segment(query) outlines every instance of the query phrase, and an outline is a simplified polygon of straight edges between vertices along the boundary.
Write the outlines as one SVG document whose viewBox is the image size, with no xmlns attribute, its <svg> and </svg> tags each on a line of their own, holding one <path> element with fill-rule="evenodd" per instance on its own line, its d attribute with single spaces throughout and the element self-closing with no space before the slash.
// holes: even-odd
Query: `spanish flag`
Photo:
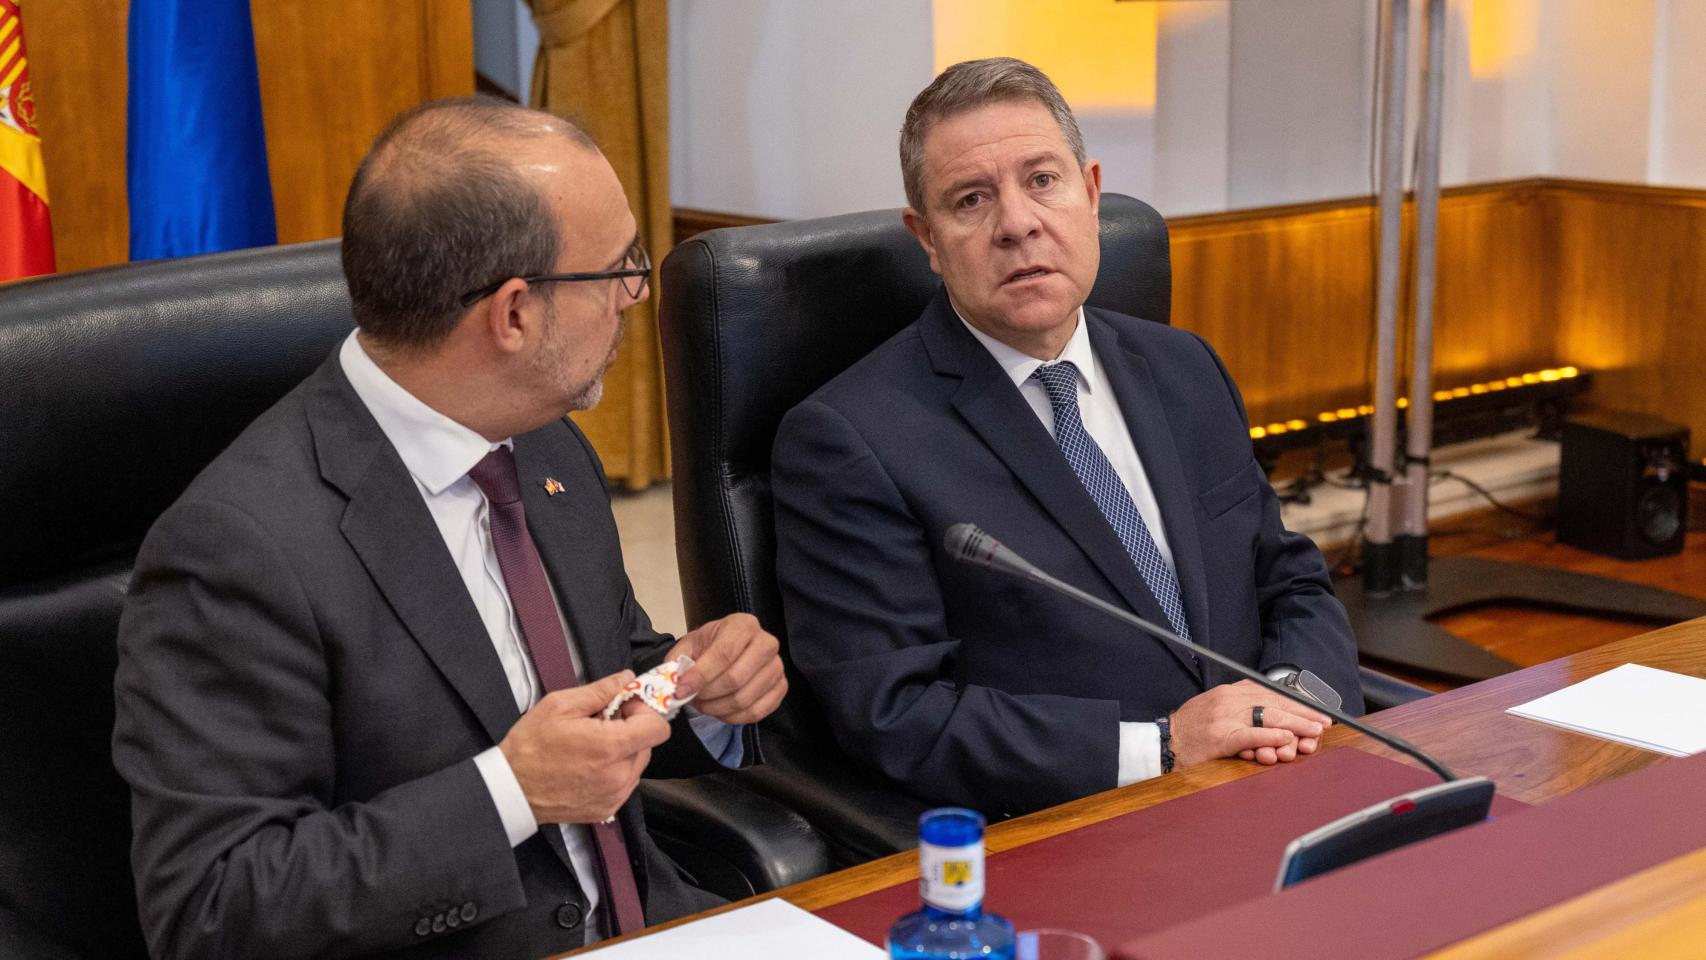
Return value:
<svg viewBox="0 0 1706 960">
<path fill-rule="evenodd" d="M 0 282 L 55 271 L 45 172 L 24 44 L 19 0 L 0 0 Z"/>
</svg>

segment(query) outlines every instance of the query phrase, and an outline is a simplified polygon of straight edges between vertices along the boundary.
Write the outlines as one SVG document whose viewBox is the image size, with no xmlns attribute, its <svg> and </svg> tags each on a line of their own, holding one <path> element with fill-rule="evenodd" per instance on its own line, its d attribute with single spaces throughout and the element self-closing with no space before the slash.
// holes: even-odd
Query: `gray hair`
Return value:
<svg viewBox="0 0 1706 960">
<path fill-rule="evenodd" d="M 476 96 L 432 101 L 397 116 L 378 136 L 353 177 L 343 212 L 342 262 L 357 326 L 386 346 L 405 349 L 431 348 L 447 337 L 464 311 L 459 297 L 494 281 L 552 271 L 559 258 L 562 244 L 557 221 L 543 196 L 516 168 L 506 149 L 519 141 L 562 137 L 567 145 L 597 150 L 589 136 L 572 121 L 490 97 Z"/>
<path fill-rule="evenodd" d="M 961 113 L 995 103 L 1034 100 L 1050 111 L 1080 167 L 1087 161 L 1082 135 L 1069 105 L 1051 80 L 1034 66 L 1014 58 L 1002 57 L 956 63 L 948 68 L 912 100 L 903 122 L 900 138 L 900 157 L 904 188 L 909 206 L 924 211 L 923 194 L 924 137 L 931 126 Z"/>
</svg>

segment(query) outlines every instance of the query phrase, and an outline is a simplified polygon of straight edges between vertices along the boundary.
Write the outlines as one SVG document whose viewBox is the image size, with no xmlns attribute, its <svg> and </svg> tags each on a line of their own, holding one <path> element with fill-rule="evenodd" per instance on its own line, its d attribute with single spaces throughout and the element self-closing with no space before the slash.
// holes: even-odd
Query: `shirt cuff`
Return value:
<svg viewBox="0 0 1706 960">
<path fill-rule="evenodd" d="M 698 713 L 689 706 L 684 708 L 689 714 L 689 725 L 709 753 L 723 766 L 731 769 L 740 767 L 744 757 L 743 725 L 731 725 L 715 718 Z"/>
<path fill-rule="evenodd" d="M 518 846 L 537 832 L 539 826 L 518 780 L 499 747 L 494 746 L 475 756 L 474 761 L 498 812 L 511 847 Z"/>
<path fill-rule="evenodd" d="M 1142 722 L 1120 722 L 1119 731 L 1117 786 L 1123 786 L 1158 776 L 1162 773 L 1159 730 L 1157 724 Z"/>
</svg>

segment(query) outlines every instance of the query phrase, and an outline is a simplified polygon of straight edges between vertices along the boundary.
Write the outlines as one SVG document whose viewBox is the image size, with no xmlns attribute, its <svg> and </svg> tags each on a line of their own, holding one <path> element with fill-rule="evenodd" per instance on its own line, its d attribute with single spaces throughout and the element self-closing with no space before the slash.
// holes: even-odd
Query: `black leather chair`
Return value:
<svg viewBox="0 0 1706 960">
<path fill-rule="evenodd" d="M 708 231 L 678 246 L 662 264 L 660 308 L 672 442 L 678 558 L 688 619 L 695 623 L 737 610 L 753 613 L 786 643 L 782 605 L 775 579 L 770 464 L 773 435 L 783 414 L 821 385 L 915 319 L 940 285 L 920 247 L 903 227 L 898 209 L 820 219 Z M 738 774 L 745 787 L 778 798 L 806 815 L 846 865 L 912 847 L 923 802 L 898 791 L 837 748 L 812 694 L 789 662 L 791 692 L 783 708 L 765 723 L 767 767 Z M 1167 225 L 1153 208 L 1130 197 L 1104 193 L 1101 209 L 1101 270 L 1089 303 L 1166 324 L 1170 314 L 1171 281 Z M 1427 692 L 1384 677 L 1370 708 Z"/>
<path fill-rule="evenodd" d="M 195 475 L 253 419 L 317 366 L 352 327 L 336 240 L 89 271 L 0 286 L 0 957 L 15 960 L 144 957 L 129 865 L 129 794 L 110 763 L 117 623 L 134 555 L 146 530 Z M 766 799 L 722 784 L 687 781 L 644 785 L 647 814 L 666 849 L 709 887 L 730 898 L 796 881 L 827 869 L 827 851 L 801 818 Z"/>
</svg>

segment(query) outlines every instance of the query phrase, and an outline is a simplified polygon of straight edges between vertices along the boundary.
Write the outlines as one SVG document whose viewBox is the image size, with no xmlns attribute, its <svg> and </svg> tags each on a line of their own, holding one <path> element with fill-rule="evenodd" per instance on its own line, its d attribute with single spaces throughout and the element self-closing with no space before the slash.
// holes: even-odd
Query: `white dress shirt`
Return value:
<svg viewBox="0 0 1706 960">
<path fill-rule="evenodd" d="M 419 400 L 381 370 L 351 333 L 340 348 L 339 359 L 343 372 L 402 460 L 430 512 L 481 619 L 507 679 L 518 709 L 524 713 L 542 698 L 543 691 L 515 615 L 491 538 L 487 500 L 467 472 L 491 451 L 500 446 L 514 447 L 511 439 L 495 444 Z M 527 840 L 540 828 L 525 796 L 501 749 L 494 745 L 474 758 L 513 847 Z M 595 850 L 587 826 L 561 823 L 561 833 L 580 886 L 589 902 L 586 924 L 588 941 L 595 939 L 599 925 L 592 911 L 599 901 Z M 706 716 L 693 716 L 689 722 L 713 756 L 726 766 L 739 766 L 744 751 L 738 728 Z M 565 637 L 573 638 L 552 585 L 553 595 Z M 568 647 L 578 676 L 584 668 L 575 643 Z"/>
<path fill-rule="evenodd" d="M 1124 484 L 1167 566 L 1174 564 L 1158 504 L 1105 371 L 1090 342 L 1083 311 L 1080 307 L 1074 332 L 1054 362 L 1072 361 L 1078 372 L 1077 400 L 1085 429 L 1101 449 Z M 1043 385 L 1029 377 L 1045 362 L 1020 351 L 975 328 L 960 316 L 968 331 L 988 350 L 1019 390 L 1051 437 L 1054 433 L 1054 412 Z M 1120 722 L 1117 785 L 1122 786 L 1161 774 L 1159 729 L 1155 723 Z"/>
</svg>

